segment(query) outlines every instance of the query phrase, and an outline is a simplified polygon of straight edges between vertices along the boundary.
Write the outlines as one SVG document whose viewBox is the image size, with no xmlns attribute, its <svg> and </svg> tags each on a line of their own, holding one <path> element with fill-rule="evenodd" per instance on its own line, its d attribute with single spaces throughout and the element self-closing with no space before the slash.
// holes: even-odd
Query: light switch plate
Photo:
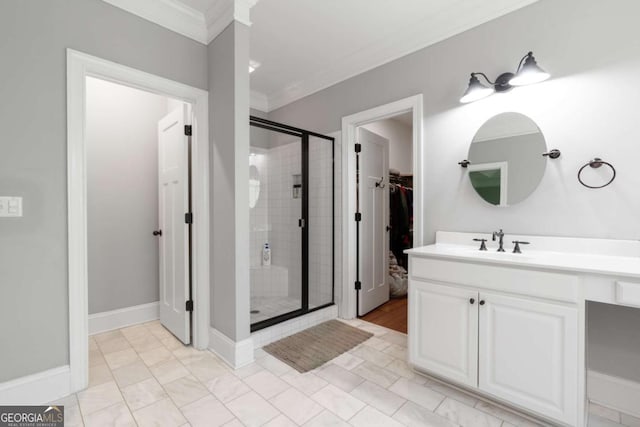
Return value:
<svg viewBox="0 0 640 427">
<path fill-rule="evenodd" d="M 0 217 L 22 217 L 22 197 L 4 196 L 0 196 Z"/>
</svg>

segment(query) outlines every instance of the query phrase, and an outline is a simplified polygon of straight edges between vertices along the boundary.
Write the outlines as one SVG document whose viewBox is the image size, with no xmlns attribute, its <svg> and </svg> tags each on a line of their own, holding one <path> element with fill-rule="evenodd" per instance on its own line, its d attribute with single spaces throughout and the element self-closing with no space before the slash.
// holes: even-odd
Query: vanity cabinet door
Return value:
<svg viewBox="0 0 640 427">
<path fill-rule="evenodd" d="M 576 308 L 508 296 L 480 293 L 479 370 L 479 389 L 522 407 L 573 425 L 577 423 L 578 351 L 578 313 Z"/>
<path fill-rule="evenodd" d="M 478 293 L 474 291 L 412 280 L 409 291 L 409 361 L 418 368 L 465 385 L 477 387 L 478 316 Z"/>
</svg>

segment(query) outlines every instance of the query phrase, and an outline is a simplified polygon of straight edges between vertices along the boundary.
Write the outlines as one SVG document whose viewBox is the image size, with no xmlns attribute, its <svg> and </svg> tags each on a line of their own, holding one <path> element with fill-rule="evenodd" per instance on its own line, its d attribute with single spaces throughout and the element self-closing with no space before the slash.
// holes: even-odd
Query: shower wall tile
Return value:
<svg viewBox="0 0 640 427">
<path fill-rule="evenodd" d="M 260 154 L 251 157 L 250 163 L 258 168 L 262 182 L 260 198 L 255 208 L 251 210 L 251 239 L 250 246 L 252 298 L 257 297 L 283 296 L 283 288 L 288 287 L 287 297 L 301 299 L 302 269 L 302 231 L 297 224 L 302 215 L 302 198 L 294 198 L 293 193 L 294 176 L 302 173 L 301 142 L 296 141 L 267 150 L 254 151 Z M 307 225 L 309 232 L 309 305 L 313 308 L 331 302 L 333 295 L 332 289 L 334 277 L 338 285 L 341 280 L 341 240 L 342 232 L 340 212 L 341 200 L 341 175 L 340 146 L 338 140 L 335 149 L 335 180 L 332 179 L 333 156 L 331 143 L 326 140 L 310 137 L 309 197 L 309 216 Z M 272 271 L 261 268 L 262 247 L 266 242 L 270 243 Z M 334 267 L 334 251 L 332 236 L 336 238 Z M 336 198 L 332 200 L 332 189 Z"/>
<path fill-rule="evenodd" d="M 288 270 L 289 297 L 301 298 L 302 268 L 302 234 L 297 222 L 301 218 L 302 198 L 293 199 L 293 176 L 301 174 L 301 145 L 299 141 L 270 149 L 268 155 L 270 191 L 269 200 L 269 217 L 271 221 L 270 242 L 272 258 L 272 264 L 284 267 Z"/>
<path fill-rule="evenodd" d="M 250 267 L 256 267 L 261 265 L 262 253 L 262 249 L 265 243 L 268 242 L 270 225 L 269 220 L 269 191 L 270 193 L 267 151 L 256 147 L 251 147 L 251 152 L 255 155 L 250 156 L 249 161 L 250 166 L 255 166 L 258 171 L 258 175 L 261 181 L 260 192 L 257 202 L 254 208 L 250 208 Z"/>
<path fill-rule="evenodd" d="M 332 243 L 334 221 L 333 212 L 333 151 L 331 143 L 323 139 L 311 137 L 309 141 L 309 219 L 308 223 L 309 233 L 309 304 L 311 308 L 323 305 L 332 301 L 333 269 L 333 247 Z"/>
</svg>

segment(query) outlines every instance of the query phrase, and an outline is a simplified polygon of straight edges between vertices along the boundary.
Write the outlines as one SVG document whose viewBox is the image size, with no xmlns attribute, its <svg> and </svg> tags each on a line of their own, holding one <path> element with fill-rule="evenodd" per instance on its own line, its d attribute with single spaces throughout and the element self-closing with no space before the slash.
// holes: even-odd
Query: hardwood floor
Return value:
<svg viewBox="0 0 640 427">
<path fill-rule="evenodd" d="M 407 333 L 407 298 L 391 299 L 386 303 L 365 315 L 360 319 L 398 331 L 403 333 Z"/>
</svg>

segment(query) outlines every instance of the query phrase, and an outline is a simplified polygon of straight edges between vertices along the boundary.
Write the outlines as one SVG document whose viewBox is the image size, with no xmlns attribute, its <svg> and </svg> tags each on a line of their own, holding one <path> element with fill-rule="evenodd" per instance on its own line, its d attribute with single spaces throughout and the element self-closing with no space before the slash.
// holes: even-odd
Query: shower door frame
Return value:
<svg viewBox="0 0 640 427">
<path fill-rule="evenodd" d="M 301 145 L 302 204 L 300 221 L 304 222 L 300 226 L 302 234 L 302 251 L 301 309 L 279 315 L 251 324 L 249 329 L 254 332 L 309 313 L 326 308 L 335 304 L 335 138 L 314 132 L 250 115 L 250 126 L 256 127 L 293 136 L 299 137 Z M 310 136 L 326 140 L 331 143 L 331 191 L 332 201 L 331 234 L 331 302 L 309 309 L 309 174 L 309 150 Z"/>
</svg>

